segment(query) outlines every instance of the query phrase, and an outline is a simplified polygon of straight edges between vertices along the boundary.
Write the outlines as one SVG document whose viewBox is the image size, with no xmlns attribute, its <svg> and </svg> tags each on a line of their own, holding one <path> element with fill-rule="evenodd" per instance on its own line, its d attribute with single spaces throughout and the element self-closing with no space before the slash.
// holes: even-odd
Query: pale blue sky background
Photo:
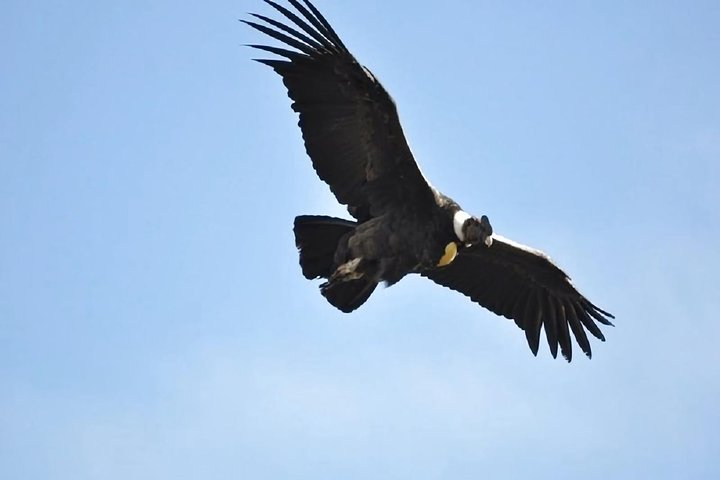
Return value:
<svg viewBox="0 0 720 480">
<path fill-rule="evenodd" d="M 268 68 L 248 60 L 257 54 L 240 45 L 261 42 L 261 35 L 236 22 L 249 11 L 270 13 L 262 2 L 46 2 L 5 0 L 0 27 L 0 477 L 8 479 L 477 479 L 720 478 L 719 222 L 720 135 L 720 3 L 712 1 L 499 2 L 447 0 L 438 2 L 316 0 L 356 56 L 373 70 L 396 99 L 407 135 L 427 177 L 471 212 L 489 215 L 497 232 L 548 251 L 592 300 L 618 316 L 606 343 L 594 342 L 594 360 L 553 361 L 544 345 L 534 359 L 520 330 L 454 293 L 416 277 L 379 292 L 352 316 L 336 312 L 300 274 L 291 229 L 294 215 L 308 213 L 343 214 L 310 167 L 281 82 Z"/>
</svg>

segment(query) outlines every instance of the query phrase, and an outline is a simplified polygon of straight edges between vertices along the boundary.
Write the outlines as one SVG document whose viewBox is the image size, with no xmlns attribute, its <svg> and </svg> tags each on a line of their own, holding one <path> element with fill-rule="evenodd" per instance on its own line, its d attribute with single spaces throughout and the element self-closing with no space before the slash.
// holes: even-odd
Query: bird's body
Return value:
<svg viewBox="0 0 720 480">
<path fill-rule="evenodd" d="M 355 60 L 327 21 L 309 1 L 288 0 L 297 14 L 271 0 L 264 0 L 288 20 L 288 25 L 261 15 L 252 15 L 264 23 L 244 22 L 295 50 L 255 44 L 250 46 L 278 55 L 281 59 L 258 59 L 281 75 L 299 117 L 306 148 L 318 176 L 328 184 L 340 203 L 346 204 L 354 221 L 324 216 L 297 216 L 294 231 L 304 277 L 325 279 L 320 289 L 328 302 L 347 313 L 364 304 L 380 281 L 391 285 L 414 272 L 464 294 L 494 312 L 514 320 L 524 330 L 532 351 L 536 354 L 542 325 L 554 357 L 559 347 L 568 361 L 572 356 L 570 330 L 585 353 L 590 356 L 590 346 L 584 329 L 605 340 L 594 321 L 609 325 L 611 316 L 591 303 L 572 286 L 568 277 L 543 253 L 494 234 L 486 216 L 478 218 L 464 211 L 458 204 L 431 186 L 419 169 L 405 139 L 394 102 L 373 74 Z"/>
</svg>

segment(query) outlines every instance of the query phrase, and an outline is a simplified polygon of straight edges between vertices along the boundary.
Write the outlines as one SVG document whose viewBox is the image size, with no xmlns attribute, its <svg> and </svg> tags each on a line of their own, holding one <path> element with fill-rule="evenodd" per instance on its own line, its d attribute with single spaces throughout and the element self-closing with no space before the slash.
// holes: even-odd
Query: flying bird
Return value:
<svg viewBox="0 0 720 480">
<path fill-rule="evenodd" d="M 478 217 L 466 212 L 454 201 L 434 188 L 422 174 L 405 139 L 394 101 L 372 73 L 357 61 L 325 18 L 309 0 L 288 0 L 288 8 L 272 0 L 263 0 L 284 18 L 283 22 L 257 13 L 243 22 L 282 44 L 278 46 L 252 44 L 248 46 L 273 54 L 274 58 L 256 60 L 280 74 L 299 120 L 306 150 L 319 177 L 328 184 L 339 203 L 346 205 L 354 221 L 312 214 L 295 217 L 294 232 L 302 274 L 308 279 L 325 278 L 319 289 L 328 302 L 343 312 L 352 312 L 366 301 L 380 282 L 391 285 L 413 272 L 444 286 L 457 291 L 494 313 L 513 320 L 523 330 L 532 353 L 537 356 L 542 328 L 554 359 L 559 351 L 568 362 L 572 359 L 571 332 L 582 351 L 591 358 L 591 348 L 586 331 L 604 342 L 604 336 L 597 324 L 611 325 L 612 315 L 593 304 L 574 287 L 569 278 L 545 253 L 495 234 L 486 215 Z"/>
</svg>

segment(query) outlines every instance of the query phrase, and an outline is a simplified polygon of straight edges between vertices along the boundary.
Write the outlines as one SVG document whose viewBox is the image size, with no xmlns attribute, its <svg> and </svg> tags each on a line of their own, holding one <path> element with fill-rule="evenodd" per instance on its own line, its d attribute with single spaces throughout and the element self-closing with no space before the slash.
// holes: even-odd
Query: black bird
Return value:
<svg viewBox="0 0 720 480">
<path fill-rule="evenodd" d="M 328 184 L 338 201 L 346 206 L 354 221 L 324 216 L 297 216 L 294 222 L 294 232 L 303 275 L 308 279 L 323 278 L 321 294 L 342 312 L 352 312 L 366 301 L 380 282 L 392 285 L 411 272 L 462 293 L 489 310 L 514 321 L 524 331 L 532 353 L 537 354 L 542 326 L 552 355 L 557 357 L 558 347 L 569 362 L 572 357 L 570 330 L 584 353 L 591 358 L 591 349 L 585 330 L 604 342 L 604 336 L 595 322 L 610 326 L 612 315 L 594 305 L 574 288 L 568 276 L 542 252 L 494 234 L 486 216 L 476 217 L 465 212 L 458 204 L 432 187 L 419 170 L 402 131 L 395 103 L 374 75 L 354 58 L 325 18 L 308 0 L 288 0 L 294 11 L 271 0 L 263 0 L 285 18 L 285 23 L 258 14 L 251 14 L 257 21 L 242 21 L 285 46 L 248 45 L 279 56 L 275 59 L 256 59 L 280 74 L 298 115 L 306 150 L 319 177 Z"/>
</svg>

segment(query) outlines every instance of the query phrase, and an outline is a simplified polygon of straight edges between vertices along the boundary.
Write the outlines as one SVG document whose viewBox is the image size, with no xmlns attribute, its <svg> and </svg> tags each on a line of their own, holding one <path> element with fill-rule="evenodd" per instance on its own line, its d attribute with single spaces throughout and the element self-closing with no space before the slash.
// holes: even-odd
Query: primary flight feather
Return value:
<svg viewBox="0 0 720 480">
<path fill-rule="evenodd" d="M 463 294 L 489 310 L 514 321 L 524 331 L 532 353 L 537 354 L 542 329 L 553 357 L 559 352 L 570 362 L 572 355 L 571 333 L 583 352 L 590 358 L 591 348 L 586 332 L 605 341 L 597 323 L 611 325 L 612 315 L 594 305 L 574 288 L 568 276 L 543 253 L 493 233 L 488 217 L 468 214 L 455 202 L 432 187 L 423 176 L 407 144 L 393 100 L 369 70 L 356 61 L 327 20 L 308 0 L 287 0 L 291 9 L 271 0 L 263 0 L 284 18 L 284 23 L 256 13 L 244 23 L 280 42 L 283 46 L 249 45 L 277 56 L 273 59 L 257 59 L 281 75 L 299 119 L 306 150 L 319 177 L 326 182 L 339 202 L 347 206 L 353 221 L 325 216 L 297 216 L 294 231 L 303 275 L 308 279 L 323 278 L 321 294 L 342 312 L 352 312 L 366 301 L 380 282 L 394 284 L 409 273 L 416 273 Z"/>
</svg>

